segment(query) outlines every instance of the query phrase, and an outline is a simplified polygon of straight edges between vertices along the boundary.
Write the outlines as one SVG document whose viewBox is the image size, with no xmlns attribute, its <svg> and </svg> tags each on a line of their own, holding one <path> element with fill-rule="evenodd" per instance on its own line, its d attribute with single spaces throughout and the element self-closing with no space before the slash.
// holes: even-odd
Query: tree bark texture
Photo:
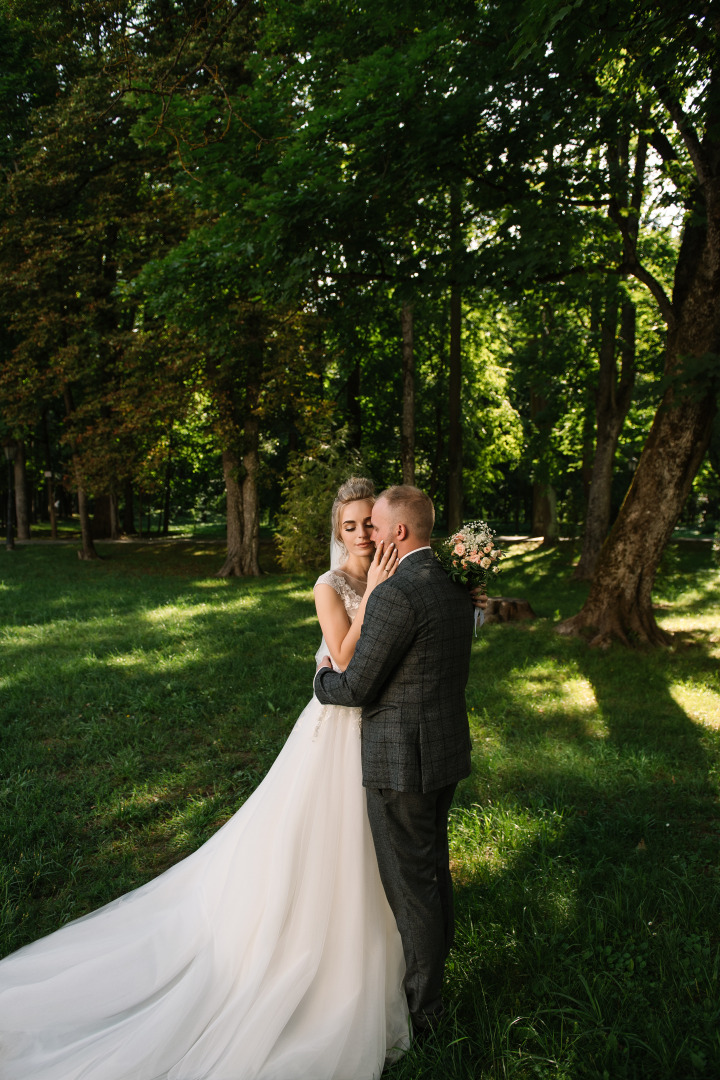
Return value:
<svg viewBox="0 0 720 1080">
<path fill-rule="evenodd" d="M 78 557 L 82 560 L 91 560 L 98 559 L 99 556 L 94 546 L 92 532 L 92 525 L 89 514 L 87 497 L 85 492 L 78 482 L 77 490 L 78 506 L 78 511 L 81 529 L 82 546 L 78 553 Z"/>
<path fill-rule="evenodd" d="M 14 483 L 17 536 L 18 540 L 30 540 L 30 533 L 25 446 L 22 440 L 17 441 L 17 450 L 14 465 Z"/>
<path fill-rule="evenodd" d="M 410 303 L 406 302 L 402 304 L 401 315 L 402 367 L 402 411 L 401 446 L 402 484 L 415 485 L 415 390 L 413 328 L 413 309 Z"/>
<path fill-rule="evenodd" d="M 259 453 L 259 440 L 260 430 L 259 419 L 255 414 L 246 419 L 244 427 L 243 448 L 242 508 L 243 518 L 243 535 L 241 549 L 241 561 L 244 575 L 261 576 L 258 560 L 259 536 L 259 500 L 257 482 L 260 464 Z"/>
<path fill-rule="evenodd" d="M 597 429 L 591 481 L 588 500 L 581 558 L 572 576 L 577 580 L 591 580 L 611 523 L 611 501 L 614 460 L 620 434 L 631 403 L 635 380 L 635 305 L 626 297 L 621 306 L 620 352 L 621 362 L 619 372 L 617 366 L 617 329 L 618 301 L 611 297 L 608 301 L 601 331 L 598 386 L 596 398 Z"/>
<path fill-rule="evenodd" d="M 714 419 L 717 411 L 717 376 L 693 378 L 693 358 L 703 363 L 703 358 L 718 352 L 720 343 L 720 264 L 709 259 L 706 245 L 692 286 L 678 301 L 679 317 L 668 333 L 665 371 L 670 383 L 664 395 L 621 510 L 600 555 L 588 598 L 581 612 L 558 626 L 559 633 L 575 634 L 591 629 L 591 644 L 606 645 L 615 637 L 628 645 L 632 638 L 652 644 L 670 644 L 671 636 L 657 625 L 653 612 L 651 594 L 657 568 L 709 443 Z M 680 273 L 684 268 L 679 265 L 676 277 L 676 297 Z"/>
<path fill-rule="evenodd" d="M 238 479 L 239 459 L 233 449 L 225 448 L 222 455 L 223 472 L 226 490 L 226 508 L 227 552 L 225 562 L 216 575 L 220 577 L 243 576 L 242 561 L 243 520 L 241 487 Z"/>
<path fill-rule="evenodd" d="M 80 522 L 82 547 L 78 552 L 78 557 L 82 560 L 91 560 L 100 558 L 93 544 L 92 526 L 89 514 L 87 499 L 83 485 L 81 473 L 77 463 L 73 461 L 73 471 L 77 490 L 78 512 Z M 63 395 L 66 417 L 70 418 L 74 411 L 73 395 L 69 386 L 63 385 Z"/>
<path fill-rule="evenodd" d="M 551 484 L 538 482 L 533 484 L 533 531 L 534 535 L 543 537 L 543 544 L 548 546 L 557 544 L 559 537 L 559 526 L 557 512 L 557 495 L 555 489 Z"/>
<path fill-rule="evenodd" d="M 222 375 L 218 384 L 224 406 L 228 446 L 223 455 L 223 466 L 226 484 L 228 520 L 227 524 L 228 546 L 226 560 L 216 576 L 260 576 L 258 557 L 259 537 L 259 501 L 257 485 L 260 465 L 259 451 L 260 419 L 258 410 L 261 394 L 266 345 L 266 321 L 258 304 L 247 312 L 242 324 L 242 384 L 238 385 L 237 375 Z"/>
<path fill-rule="evenodd" d="M 216 576 L 221 577 L 244 576 L 260 576 L 258 557 L 259 535 L 259 502 L 257 488 L 257 477 L 259 469 L 259 419 L 254 415 L 247 418 L 243 430 L 242 460 L 233 449 L 223 450 L 223 469 L 226 488 L 227 506 L 227 553 L 225 561 Z"/>
</svg>

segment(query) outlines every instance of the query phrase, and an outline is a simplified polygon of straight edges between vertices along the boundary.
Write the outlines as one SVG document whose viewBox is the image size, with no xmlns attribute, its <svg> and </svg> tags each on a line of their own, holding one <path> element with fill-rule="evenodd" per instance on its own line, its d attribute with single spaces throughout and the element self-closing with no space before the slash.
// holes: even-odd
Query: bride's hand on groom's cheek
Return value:
<svg viewBox="0 0 720 1080">
<path fill-rule="evenodd" d="M 370 592 L 375 586 L 393 575 L 399 562 L 399 557 L 395 545 L 391 542 L 385 550 L 383 541 L 378 541 L 374 557 L 368 570 L 367 581 L 367 587 Z"/>
</svg>

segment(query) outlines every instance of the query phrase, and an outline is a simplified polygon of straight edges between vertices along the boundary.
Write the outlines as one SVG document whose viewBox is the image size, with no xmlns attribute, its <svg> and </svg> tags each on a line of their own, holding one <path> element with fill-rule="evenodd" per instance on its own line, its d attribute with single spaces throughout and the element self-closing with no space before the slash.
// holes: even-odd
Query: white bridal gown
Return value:
<svg viewBox="0 0 720 1080">
<path fill-rule="evenodd" d="M 267 777 L 237 813 L 204 846 L 153 881 L 7 957 L 0 965 L 0 1078 L 6 1080 L 373 1080 L 380 1075 L 387 1052 L 409 1045 L 407 1008 L 402 986 L 404 963 L 400 938 L 380 882 L 361 782 L 359 709 L 322 705 L 314 697 L 302 713 Z M 360 600 L 344 575 L 331 572 L 319 578 L 338 590 L 352 619 Z"/>
</svg>

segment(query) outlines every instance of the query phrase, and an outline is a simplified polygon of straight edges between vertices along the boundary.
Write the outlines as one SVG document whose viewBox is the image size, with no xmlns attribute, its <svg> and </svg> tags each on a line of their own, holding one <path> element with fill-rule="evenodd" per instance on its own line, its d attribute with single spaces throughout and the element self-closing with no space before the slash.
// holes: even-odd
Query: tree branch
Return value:
<svg viewBox="0 0 720 1080">
<path fill-rule="evenodd" d="M 667 136 L 660 129 L 656 129 L 649 135 L 649 143 L 656 151 L 665 164 L 679 160 L 676 152 Z"/>
<path fill-rule="evenodd" d="M 634 250 L 629 253 L 626 246 L 626 257 L 617 272 L 629 274 L 635 277 L 647 287 L 656 300 L 661 313 L 669 329 L 674 328 L 676 320 L 674 309 L 671 300 L 658 280 L 639 260 Z"/>
<path fill-rule="evenodd" d="M 637 220 L 635 216 L 631 218 L 623 214 L 616 201 L 611 198 L 608 214 L 609 218 L 616 224 L 622 238 L 624 258 L 618 272 L 632 275 L 644 284 L 655 298 L 661 313 L 669 329 L 675 326 L 675 314 L 671 299 L 667 295 L 661 283 L 639 260 L 635 241 Z"/>
<path fill-rule="evenodd" d="M 697 133 L 689 118 L 678 101 L 671 96 L 666 88 L 656 87 L 659 97 L 670 115 L 689 153 L 697 174 L 701 187 L 707 183 L 709 171 L 708 164 Z"/>
</svg>

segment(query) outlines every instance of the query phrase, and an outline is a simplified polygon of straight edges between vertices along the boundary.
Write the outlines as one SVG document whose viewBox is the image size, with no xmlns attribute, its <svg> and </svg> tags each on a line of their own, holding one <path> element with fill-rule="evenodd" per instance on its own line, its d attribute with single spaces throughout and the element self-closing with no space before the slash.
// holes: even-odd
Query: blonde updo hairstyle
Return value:
<svg viewBox="0 0 720 1080">
<path fill-rule="evenodd" d="M 373 482 L 368 478 L 352 476 L 343 483 L 338 490 L 332 509 L 332 527 L 334 540 L 342 545 L 341 524 L 341 516 L 343 507 L 352 502 L 366 500 L 374 502 L 375 498 L 375 491 Z"/>
</svg>

